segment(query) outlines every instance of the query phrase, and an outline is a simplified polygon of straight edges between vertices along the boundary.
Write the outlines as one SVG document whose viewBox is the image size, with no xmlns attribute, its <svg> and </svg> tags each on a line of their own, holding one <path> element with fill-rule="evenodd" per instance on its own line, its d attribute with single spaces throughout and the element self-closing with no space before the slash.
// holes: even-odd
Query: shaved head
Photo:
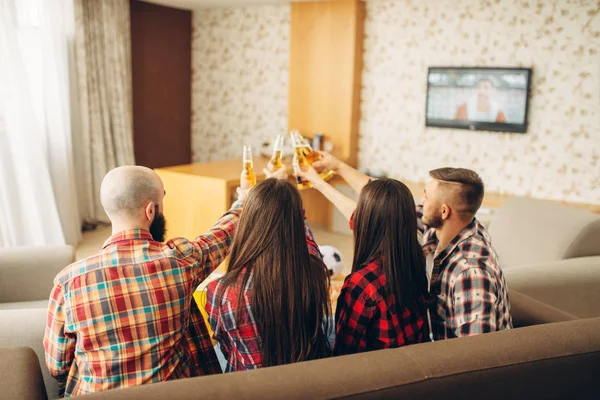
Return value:
<svg viewBox="0 0 600 400">
<path fill-rule="evenodd" d="M 142 212 L 148 203 L 152 202 L 157 206 L 160 202 L 164 194 L 164 188 L 161 180 L 153 170 L 145 167 L 137 166 L 123 166 L 111 170 L 105 177 L 101 186 L 101 202 L 107 214 L 111 219 L 121 217 L 134 217 Z"/>
</svg>

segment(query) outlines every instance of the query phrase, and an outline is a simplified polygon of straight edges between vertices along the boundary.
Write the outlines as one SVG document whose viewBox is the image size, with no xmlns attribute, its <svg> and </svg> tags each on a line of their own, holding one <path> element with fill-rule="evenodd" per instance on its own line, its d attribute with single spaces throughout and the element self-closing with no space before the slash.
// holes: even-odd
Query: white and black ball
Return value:
<svg viewBox="0 0 600 400">
<path fill-rule="evenodd" d="M 330 276 L 342 274 L 343 268 L 343 259 L 341 253 L 335 248 L 333 246 L 323 245 L 324 246 L 319 246 L 320 252 L 323 258 L 324 263 L 329 271 Z"/>
</svg>

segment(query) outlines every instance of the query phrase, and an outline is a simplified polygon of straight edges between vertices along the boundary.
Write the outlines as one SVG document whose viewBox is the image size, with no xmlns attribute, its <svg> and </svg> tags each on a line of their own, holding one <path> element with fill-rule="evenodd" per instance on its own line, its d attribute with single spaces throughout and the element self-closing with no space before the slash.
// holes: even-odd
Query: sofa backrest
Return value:
<svg viewBox="0 0 600 400">
<path fill-rule="evenodd" d="M 500 258 L 500 262 L 503 268 L 578 257 L 600 255 L 600 215 L 594 214 L 548 201 L 517 197 L 506 200 L 496 212 L 488 228 L 492 243 Z"/>
<path fill-rule="evenodd" d="M 238 373 L 188 379 L 87 395 L 88 400 L 106 399 L 110 400 L 142 398 L 149 400 L 167 398 L 188 399 L 301 399 L 349 398 L 356 399 L 377 399 L 400 398 L 420 399 L 443 398 L 489 398 L 493 399 L 522 398 L 567 398 L 597 390 L 596 383 L 600 370 L 600 319 L 588 319 L 542 325 L 458 339 L 408 346 L 403 348 L 379 351 Z"/>
<path fill-rule="evenodd" d="M 48 300 L 55 276 L 63 269 L 74 261 L 74 250 L 72 246 L 41 246 L 37 247 L 27 247 L 5 248 L 0 249 L 0 303 L 41 300 Z"/>
</svg>

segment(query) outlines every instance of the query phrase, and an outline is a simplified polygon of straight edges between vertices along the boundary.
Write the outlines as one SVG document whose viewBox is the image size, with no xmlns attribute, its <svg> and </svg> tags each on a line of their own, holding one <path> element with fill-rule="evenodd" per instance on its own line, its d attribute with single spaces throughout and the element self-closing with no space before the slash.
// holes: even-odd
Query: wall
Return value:
<svg viewBox="0 0 600 400">
<path fill-rule="evenodd" d="M 201 9 L 194 12 L 193 20 L 192 61 L 193 68 L 192 77 L 192 134 L 193 162 L 202 162 L 241 157 L 242 146 L 247 143 L 256 147 L 266 140 L 271 140 L 278 134 L 285 134 L 287 129 L 287 110 L 290 22 L 290 4 L 278 6 L 257 6 L 238 8 Z"/>
<path fill-rule="evenodd" d="M 495 1 L 489 0 L 424 1 L 420 0 L 387 1 L 372 0 L 367 3 L 359 161 L 360 166 L 384 171 L 394 177 L 416 180 L 426 179 L 428 170 L 441 166 L 465 166 L 479 171 L 490 191 L 544 198 L 600 204 L 600 15 L 600 1 L 550 0 Z M 424 128 L 427 67 L 437 65 L 532 66 L 534 71 L 528 133 L 524 135 Z"/>
<path fill-rule="evenodd" d="M 490 191 L 544 198 L 600 204 L 600 21 L 598 0 L 367 0 L 367 10 L 359 152 L 359 166 L 375 171 L 381 170 L 396 178 L 425 180 L 430 169 L 442 166 L 466 166 L 480 171 Z M 200 10 L 194 16 L 193 61 L 193 160 L 199 162 L 239 156 L 242 139 L 256 144 L 286 130 L 290 10 L 288 6 L 255 7 Z M 529 133 L 525 135 L 424 128 L 427 67 L 436 65 L 529 66 L 534 68 Z"/>
<path fill-rule="evenodd" d="M 136 164 L 153 168 L 191 163 L 191 31 L 191 18 L 193 14 L 189 11 L 166 7 L 134 0 L 131 5 L 132 77 L 134 143 Z"/>
</svg>

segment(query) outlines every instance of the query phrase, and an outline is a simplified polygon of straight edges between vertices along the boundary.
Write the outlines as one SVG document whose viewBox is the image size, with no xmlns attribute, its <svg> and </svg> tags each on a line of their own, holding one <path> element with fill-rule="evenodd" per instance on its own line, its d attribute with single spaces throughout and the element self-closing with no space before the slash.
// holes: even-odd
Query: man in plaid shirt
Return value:
<svg viewBox="0 0 600 400">
<path fill-rule="evenodd" d="M 430 278 L 430 292 L 432 301 L 430 314 L 433 338 L 437 340 L 473 335 L 513 328 L 506 283 L 490 238 L 482 224 L 474 217 L 483 200 L 484 186 L 478 174 L 471 170 L 459 168 L 441 168 L 430 172 L 432 179 L 426 186 L 423 206 L 418 208 L 419 229 L 423 236 L 423 247 L 427 260 L 427 271 Z"/>
<path fill-rule="evenodd" d="M 482 204 L 484 193 L 484 184 L 474 171 L 457 168 L 443 168 L 429 172 L 433 180 L 427 184 L 423 206 L 417 208 L 418 221 L 423 240 L 423 248 L 426 256 L 432 302 L 430 309 L 432 333 L 434 340 L 465 336 L 513 328 L 506 282 L 499 264 L 498 257 L 491 244 L 491 240 L 484 227 L 474 216 Z M 371 178 L 324 152 L 320 152 L 322 159 L 312 164 L 317 170 L 326 169 L 336 171 L 358 194 Z M 347 199 L 336 206 L 347 214 L 351 213 L 352 208 Z"/>
<path fill-rule="evenodd" d="M 108 239 L 99 253 L 68 266 L 56 277 L 50 299 L 44 344 L 46 364 L 50 372 L 59 382 L 60 395 L 66 397 L 111 389 L 221 372 L 204 320 L 192 297 L 195 289 L 223 260 L 228 252 L 241 210 L 241 203 L 237 203 L 207 233 L 192 240 L 177 238 L 164 243 L 165 223 L 162 211 L 165 192 L 161 180 L 152 170 L 142 167 L 128 166 L 109 171 L 102 184 L 101 197 L 103 206 L 112 223 L 113 235 Z"/>
</svg>

